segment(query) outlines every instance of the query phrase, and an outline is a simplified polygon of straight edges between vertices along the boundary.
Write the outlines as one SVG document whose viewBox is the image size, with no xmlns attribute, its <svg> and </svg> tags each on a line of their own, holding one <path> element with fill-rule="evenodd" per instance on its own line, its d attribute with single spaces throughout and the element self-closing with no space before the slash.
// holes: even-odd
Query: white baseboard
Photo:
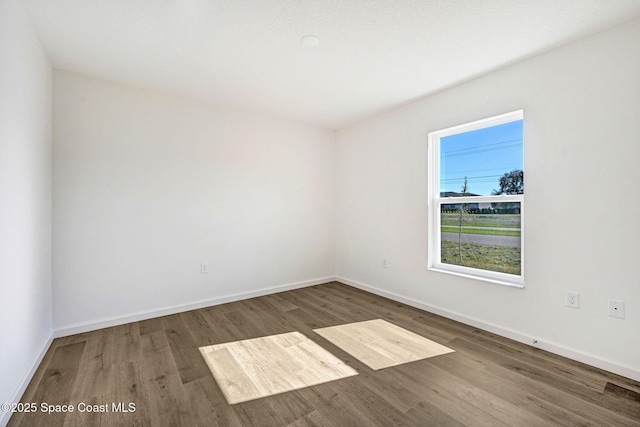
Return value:
<svg viewBox="0 0 640 427">
<path fill-rule="evenodd" d="M 30 367 L 23 377 L 9 402 L 12 403 L 18 403 L 22 397 L 31 380 L 49 348 L 54 338 L 53 330 L 50 333 Z M 12 414 L 11 412 L 0 411 L 0 426 L 6 426 Z"/>
<path fill-rule="evenodd" d="M 478 328 L 537 348 L 608 371 L 640 382 L 640 370 L 626 365 L 559 344 L 536 337 L 535 338 L 521 332 L 507 328 L 434 306 L 391 292 L 380 289 L 360 282 L 337 276 L 335 280 L 350 286 L 399 302 Z"/>
<path fill-rule="evenodd" d="M 110 318 L 92 322 L 77 324 L 54 330 L 54 336 L 57 338 L 124 324 L 187 311 L 221 304 L 246 299 L 257 297 L 289 290 L 307 287 L 330 282 L 336 280 L 335 276 L 329 276 L 325 277 L 272 287 L 265 288 L 254 291 L 228 295 L 208 300 L 199 301 L 192 303 L 167 307 L 161 309 L 141 312 L 130 315 Z"/>
</svg>

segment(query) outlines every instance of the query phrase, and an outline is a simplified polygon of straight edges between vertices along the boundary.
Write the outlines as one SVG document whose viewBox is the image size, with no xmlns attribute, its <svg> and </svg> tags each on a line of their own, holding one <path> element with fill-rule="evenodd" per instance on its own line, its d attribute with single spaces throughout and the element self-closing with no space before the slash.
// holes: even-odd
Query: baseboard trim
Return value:
<svg viewBox="0 0 640 427">
<path fill-rule="evenodd" d="M 130 315 L 110 318 L 92 322 L 77 324 L 54 330 L 54 336 L 57 338 L 124 324 L 153 318 L 216 305 L 241 300 L 272 294 L 290 290 L 312 286 L 330 282 L 336 280 L 334 275 L 310 280 L 259 289 L 259 290 L 228 295 L 211 299 L 199 301 L 192 303 L 167 307 L 161 309 L 141 312 Z"/>
<path fill-rule="evenodd" d="M 9 402 L 12 403 L 18 403 L 21 399 L 36 371 L 44 358 L 46 353 L 50 347 L 54 338 L 54 334 L 52 330 L 50 333 L 30 367 L 23 377 Z M 11 412 L 0 411 L 0 426 L 4 426 L 7 425 L 12 414 Z"/>
<path fill-rule="evenodd" d="M 391 292 L 340 276 L 336 276 L 335 280 L 344 284 L 402 303 L 484 330 L 546 351 L 580 362 L 635 380 L 640 382 L 640 370 L 631 366 L 626 365 L 553 342 L 547 341 L 540 337 L 533 337 L 518 331 L 487 322 L 455 312 L 451 311 Z"/>
</svg>

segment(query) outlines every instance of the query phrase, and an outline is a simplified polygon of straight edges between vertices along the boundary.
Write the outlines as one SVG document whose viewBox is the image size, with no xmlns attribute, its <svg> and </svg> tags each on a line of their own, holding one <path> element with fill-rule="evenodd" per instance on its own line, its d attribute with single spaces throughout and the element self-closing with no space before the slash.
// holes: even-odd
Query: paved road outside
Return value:
<svg viewBox="0 0 640 427">
<path fill-rule="evenodd" d="M 521 244 L 521 237 L 507 236 L 486 235 L 474 234 L 466 234 L 462 233 L 462 243 L 472 243 L 496 246 L 500 246 L 520 248 Z M 459 233 L 441 232 L 442 240 L 458 242 Z"/>
</svg>

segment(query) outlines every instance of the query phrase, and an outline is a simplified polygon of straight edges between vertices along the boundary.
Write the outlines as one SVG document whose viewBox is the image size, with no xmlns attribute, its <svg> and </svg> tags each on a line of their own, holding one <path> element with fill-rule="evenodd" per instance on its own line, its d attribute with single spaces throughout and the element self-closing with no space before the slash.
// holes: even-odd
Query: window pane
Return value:
<svg viewBox="0 0 640 427">
<path fill-rule="evenodd" d="M 468 196 L 500 194 L 523 194 L 523 119 L 512 122 L 448 136 L 440 139 L 440 197 L 451 197 L 462 196 L 464 192 Z"/>
<path fill-rule="evenodd" d="M 441 263 L 468 267 L 517 275 L 521 275 L 521 202 L 506 202 L 486 203 L 449 203 L 441 205 Z"/>
</svg>

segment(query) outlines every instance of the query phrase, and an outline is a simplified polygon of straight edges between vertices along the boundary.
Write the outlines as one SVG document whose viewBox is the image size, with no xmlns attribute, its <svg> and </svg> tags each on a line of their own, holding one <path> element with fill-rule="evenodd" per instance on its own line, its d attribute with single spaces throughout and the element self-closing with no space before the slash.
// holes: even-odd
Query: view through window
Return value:
<svg viewBox="0 0 640 427">
<path fill-rule="evenodd" d="M 523 228 L 524 179 L 523 156 L 523 111 L 503 115 L 430 133 L 429 142 L 431 175 L 430 244 L 430 267 L 442 270 L 519 285 L 523 285 Z"/>
</svg>

